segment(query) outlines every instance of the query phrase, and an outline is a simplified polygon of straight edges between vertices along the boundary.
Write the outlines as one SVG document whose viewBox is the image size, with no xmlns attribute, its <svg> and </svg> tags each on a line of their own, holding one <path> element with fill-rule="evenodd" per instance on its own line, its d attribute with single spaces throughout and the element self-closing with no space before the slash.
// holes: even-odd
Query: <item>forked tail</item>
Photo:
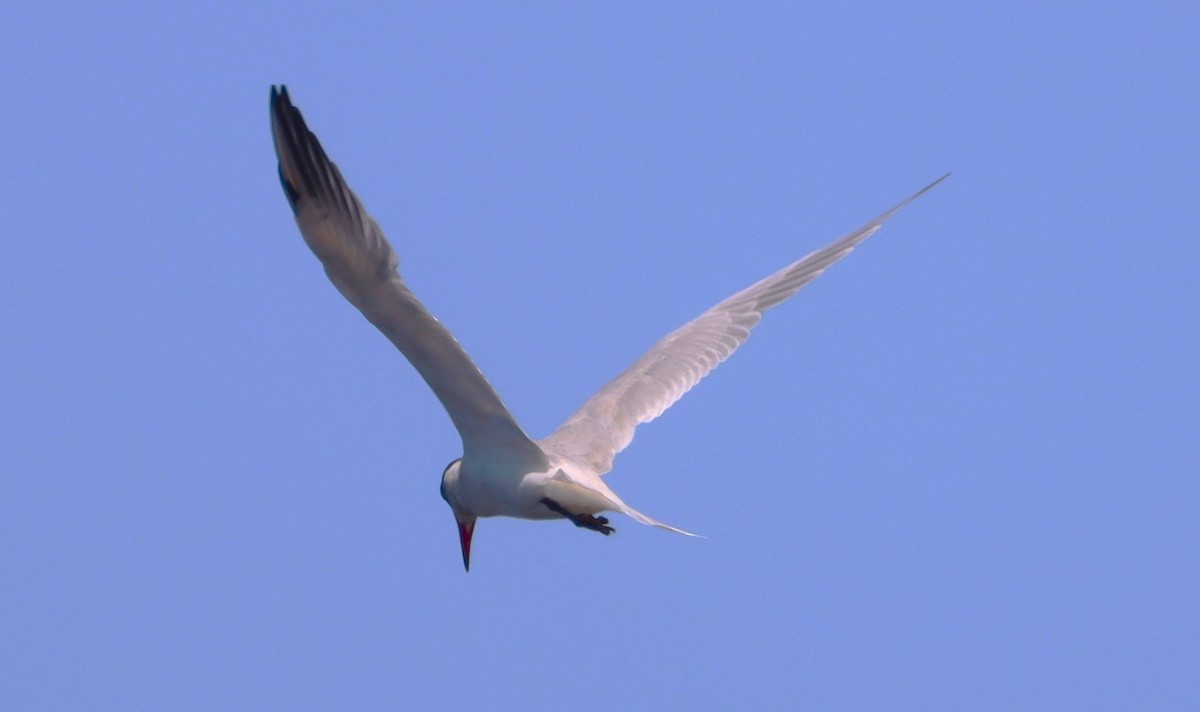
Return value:
<svg viewBox="0 0 1200 712">
<path fill-rule="evenodd" d="M 695 534 L 659 521 L 645 515 L 632 508 L 627 505 L 623 505 L 620 512 L 630 517 L 642 524 L 657 527 L 672 532 L 690 537 L 699 538 L 706 538 L 701 535 Z"/>
</svg>

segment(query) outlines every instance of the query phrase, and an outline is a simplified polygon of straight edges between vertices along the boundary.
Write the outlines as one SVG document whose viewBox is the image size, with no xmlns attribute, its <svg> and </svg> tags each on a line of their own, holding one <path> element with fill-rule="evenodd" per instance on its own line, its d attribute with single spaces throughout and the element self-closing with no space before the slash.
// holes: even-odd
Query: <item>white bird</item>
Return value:
<svg viewBox="0 0 1200 712">
<path fill-rule="evenodd" d="M 549 437 L 534 441 L 522 430 L 477 367 L 445 327 L 411 293 L 397 272 L 398 259 L 383 233 L 358 200 L 290 100 L 286 87 L 272 87 L 270 104 L 273 136 L 282 184 L 303 237 L 338 290 L 405 355 L 440 400 L 461 436 L 464 454 L 444 468 L 440 493 L 451 508 L 458 526 L 464 567 L 469 570 L 471 540 L 478 517 L 505 516 L 529 519 L 566 518 L 576 525 L 608 535 L 614 531 L 601 512 L 620 512 L 641 523 L 692 536 L 687 532 L 651 518 L 626 505 L 601 479 L 611 469 L 614 456 L 631 443 L 636 426 L 655 419 L 740 346 L 766 310 L 788 298 L 872 234 L 897 211 L 947 177 L 948 173 L 861 227 L 728 298 L 666 336 L 589 399 Z"/>
</svg>

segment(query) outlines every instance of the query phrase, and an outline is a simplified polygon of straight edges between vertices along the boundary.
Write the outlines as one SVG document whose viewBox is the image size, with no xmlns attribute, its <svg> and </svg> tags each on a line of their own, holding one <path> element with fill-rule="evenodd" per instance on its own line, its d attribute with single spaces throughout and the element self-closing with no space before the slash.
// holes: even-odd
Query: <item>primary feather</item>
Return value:
<svg viewBox="0 0 1200 712">
<path fill-rule="evenodd" d="M 375 221 L 371 218 L 306 125 L 299 111 L 291 104 L 286 88 L 271 89 L 272 131 L 279 160 L 279 175 L 305 241 L 323 264 L 326 274 L 340 292 L 406 356 L 442 403 L 461 436 L 465 454 L 483 456 L 493 452 L 509 454 L 516 450 L 532 462 L 546 462 L 543 453 L 521 429 L 480 371 L 445 327 L 425 309 L 404 283 L 397 270 L 398 258 Z"/>
<path fill-rule="evenodd" d="M 614 456 L 631 443 L 637 425 L 654 420 L 744 343 L 767 309 L 787 299 L 879 229 L 885 221 L 910 202 L 946 178 L 948 173 L 859 228 L 726 299 L 661 339 L 624 371 L 591 397 L 551 435 L 538 442 L 546 452 L 565 456 L 587 464 L 599 474 L 610 472 Z"/>
</svg>

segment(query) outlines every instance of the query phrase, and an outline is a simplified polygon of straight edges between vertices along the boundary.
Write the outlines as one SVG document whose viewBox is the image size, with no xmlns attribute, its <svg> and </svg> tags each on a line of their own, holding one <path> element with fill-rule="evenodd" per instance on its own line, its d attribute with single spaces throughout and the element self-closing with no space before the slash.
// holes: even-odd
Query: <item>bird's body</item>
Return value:
<svg viewBox="0 0 1200 712">
<path fill-rule="evenodd" d="M 876 231 L 896 211 L 946 177 L 944 176 L 858 229 L 730 297 L 663 338 L 592 397 L 551 435 L 536 442 L 527 436 L 459 344 L 408 290 L 397 271 L 398 260 L 382 232 L 358 201 L 290 101 L 286 88 L 271 89 L 272 129 L 283 186 L 305 240 L 338 290 L 398 347 L 442 402 L 463 440 L 463 457 L 452 462 L 443 473 L 441 492 L 458 521 L 464 564 L 469 565 L 470 542 L 477 517 L 507 516 L 535 520 L 565 518 L 577 525 L 609 535 L 613 530 L 600 512 L 620 512 L 640 522 L 683 534 L 689 533 L 653 519 L 626 505 L 603 481 L 615 457 L 632 439 L 635 427 L 657 417 L 743 343 L 766 309 L 785 300 Z"/>
<path fill-rule="evenodd" d="M 549 456 L 546 465 L 516 461 L 473 460 L 465 457 L 455 461 L 449 466 L 451 485 L 447 486 L 447 495 L 461 509 L 478 517 L 505 516 L 536 520 L 562 518 L 561 514 L 543 504 L 547 498 L 557 503 L 570 512 L 582 515 L 593 515 L 607 511 L 617 511 L 641 522 L 679 533 L 689 533 L 653 519 L 626 505 L 591 468 L 563 457 Z"/>
<path fill-rule="evenodd" d="M 553 460 L 549 466 L 530 468 L 517 463 L 474 462 L 464 458 L 452 464 L 457 470 L 457 477 L 447 491 L 453 492 L 452 500 L 461 509 L 478 517 L 505 516 L 537 520 L 562 517 L 541 503 L 544 498 L 552 499 L 570 511 L 581 514 L 596 514 L 603 511 L 618 509 L 619 501 L 598 478 L 584 478 L 572 479 L 566 473 L 571 468 Z"/>
</svg>

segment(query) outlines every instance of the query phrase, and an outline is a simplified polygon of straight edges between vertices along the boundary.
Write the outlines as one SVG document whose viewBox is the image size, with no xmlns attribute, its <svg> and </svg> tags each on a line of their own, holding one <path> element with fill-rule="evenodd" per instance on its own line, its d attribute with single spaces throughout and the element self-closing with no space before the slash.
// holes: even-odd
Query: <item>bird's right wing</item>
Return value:
<svg viewBox="0 0 1200 712">
<path fill-rule="evenodd" d="M 545 465 L 545 456 L 516 423 L 486 379 L 451 334 L 419 302 L 398 276 L 396 255 L 379 228 L 357 199 L 291 102 L 286 87 L 271 90 L 271 127 L 279 163 L 280 179 L 304 239 L 323 264 L 327 275 L 340 292 L 392 341 L 419 372 L 446 409 L 463 440 L 464 453 L 517 455 L 534 465 Z"/>
<path fill-rule="evenodd" d="M 765 310 L 787 299 L 879 229 L 883 223 L 910 202 L 946 178 L 947 174 L 854 231 L 719 303 L 695 319 L 665 336 L 618 376 L 591 397 L 553 433 L 538 442 L 547 453 L 564 456 L 587 465 L 600 475 L 611 470 L 613 458 L 631 442 L 636 426 L 656 418 L 730 355 L 745 341 Z"/>
</svg>

